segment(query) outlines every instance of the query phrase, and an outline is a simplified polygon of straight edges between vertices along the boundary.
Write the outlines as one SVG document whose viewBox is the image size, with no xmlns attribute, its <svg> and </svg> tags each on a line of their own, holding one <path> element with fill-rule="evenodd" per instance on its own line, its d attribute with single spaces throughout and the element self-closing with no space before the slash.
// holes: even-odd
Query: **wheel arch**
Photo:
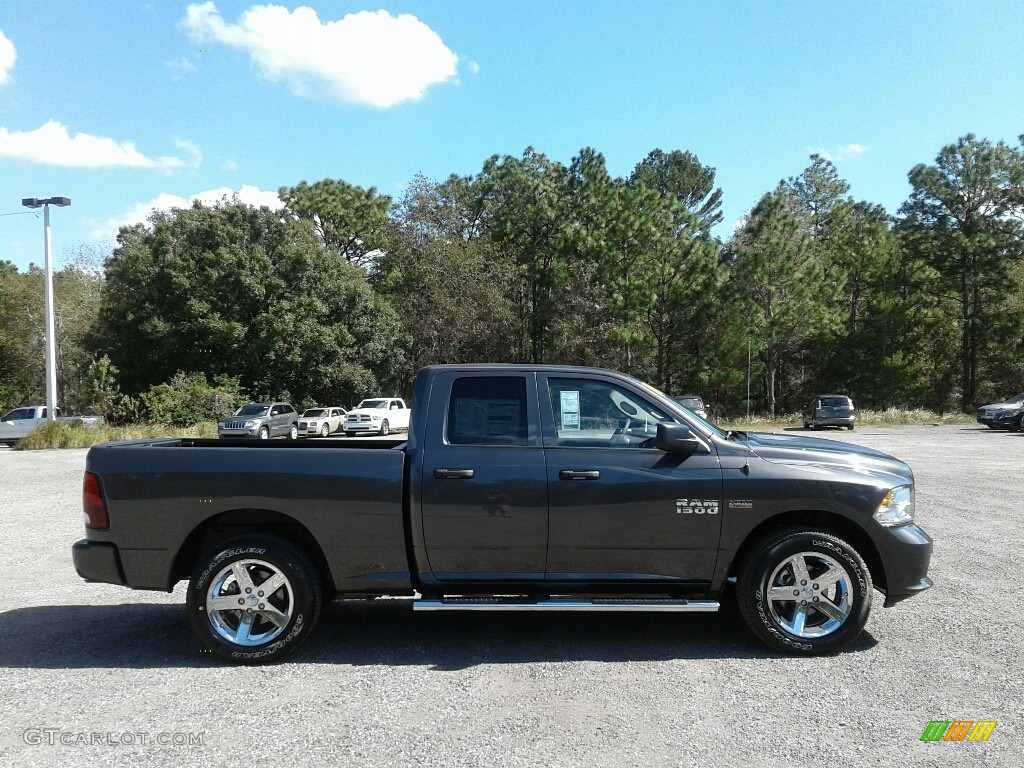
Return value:
<svg viewBox="0 0 1024 768">
<path fill-rule="evenodd" d="M 185 539 L 174 559 L 170 573 L 169 586 L 171 590 L 178 581 L 189 578 L 199 559 L 221 542 L 246 533 L 275 534 L 295 545 L 309 557 L 320 579 L 325 594 L 334 593 L 335 587 L 328 563 L 321 547 L 309 529 L 292 517 L 272 510 L 247 508 L 227 511 L 208 518 L 194 528 Z"/>
<path fill-rule="evenodd" d="M 729 567 L 728 576 L 733 577 L 737 575 L 740 567 L 760 540 L 777 530 L 793 526 L 804 526 L 823 530 L 845 540 L 858 551 L 869 569 L 874 585 L 884 593 L 887 587 L 884 565 L 877 548 L 869 535 L 862 527 L 852 520 L 836 513 L 818 510 L 795 510 L 778 514 L 763 521 L 749 532 L 737 550 Z"/>
</svg>

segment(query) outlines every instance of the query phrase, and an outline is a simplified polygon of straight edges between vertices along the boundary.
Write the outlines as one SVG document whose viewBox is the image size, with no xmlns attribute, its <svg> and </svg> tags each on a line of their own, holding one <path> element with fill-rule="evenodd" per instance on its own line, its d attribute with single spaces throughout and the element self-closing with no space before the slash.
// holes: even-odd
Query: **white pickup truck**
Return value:
<svg viewBox="0 0 1024 768">
<path fill-rule="evenodd" d="M 22 406 L 9 411 L 0 418 L 0 445 L 6 444 L 12 446 L 35 429 L 47 422 L 47 406 Z M 88 427 L 98 426 L 102 421 L 100 417 L 78 416 L 63 416 L 60 409 L 56 407 L 57 420 L 74 424 L 78 423 Z"/>
<path fill-rule="evenodd" d="M 352 437 L 360 433 L 372 433 L 387 435 L 396 430 L 408 431 L 410 420 L 410 410 L 401 398 L 375 398 L 361 401 L 356 408 L 346 414 L 343 426 L 346 436 Z"/>
</svg>

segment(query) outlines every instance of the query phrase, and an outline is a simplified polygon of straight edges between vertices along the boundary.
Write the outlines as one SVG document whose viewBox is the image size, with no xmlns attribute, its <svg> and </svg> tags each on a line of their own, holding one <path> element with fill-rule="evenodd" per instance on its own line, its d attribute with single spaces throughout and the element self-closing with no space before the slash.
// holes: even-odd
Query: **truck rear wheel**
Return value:
<svg viewBox="0 0 1024 768">
<path fill-rule="evenodd" d="M 199 560 L 193 572 L 187 595 L 187 608 L 192 629 L 205 647 L 222 658 L 236 663 L 252 665 L 277 661 L 294 650 L 310 635 L 318 619 L 322 603 L 322 589 L 317 575 L 308 558 L 291 543 L 277 536 L 264 534 L 237 537 L 224 542 Z"/>
<path fill-rule="evenodd" d="M 774 532 L 757 544 L 741 567 L 737 581 L 737 598 L 740 611 L 752 632 L 764 642 L 775 649 L 802 655 L 819 655 L 838 651 L 852 641 L 862 630 L 870 612 L 872 593 L 871 576 L 861 555 L 845 541 L 829 533 L 801 528 L 789 528 Z"/>
</svg>

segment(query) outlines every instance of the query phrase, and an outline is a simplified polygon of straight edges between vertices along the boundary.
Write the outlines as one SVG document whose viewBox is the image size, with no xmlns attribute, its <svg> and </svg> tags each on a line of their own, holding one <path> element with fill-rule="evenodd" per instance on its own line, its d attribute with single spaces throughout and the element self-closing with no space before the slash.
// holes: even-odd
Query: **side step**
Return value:
<svg viewBox="0 0 1024 768">
<path fill-rule="evenodd" d="M 575 599 L 543 599 L 450 597 L 439 599 L 420 599 L 413 602 L 413 610 L 432 611 L 455 610 L 486 611 L 532 611 L 536 610 L 573 611 L 622 611 L 645 612 L 717 612 L 721 606 L 718 601 L 670 599 L 633 599 L 597 598 L 581 600 Z"/>
</svg>

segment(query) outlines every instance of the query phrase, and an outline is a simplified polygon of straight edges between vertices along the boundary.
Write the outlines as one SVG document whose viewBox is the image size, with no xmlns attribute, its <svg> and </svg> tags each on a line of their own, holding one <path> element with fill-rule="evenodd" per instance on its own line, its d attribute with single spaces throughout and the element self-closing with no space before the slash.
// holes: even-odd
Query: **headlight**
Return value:
<svg viewBox="0 0 1024 768">
<path fill-rule="evenodd" d="M 380 421 L 381 419 L 381 417 L 379 415 L 373 414 L 371 417 L 373 421 Z"/>
<path fill-rule="evenodd" d="M 892 527 L 906 524 L 913 521 L 914 511 L 914 490 L 912 485 L 905 485 L 890 489 L 873 516 L 878 523 L 885 527 Z"/>
<path fill-rule="evenodd" d="M 250 420 L 248 420 L 243 423 L 243 427 L 246 428 L 251 428 L 255 426 L 255 422 Z"/>
</svg>

